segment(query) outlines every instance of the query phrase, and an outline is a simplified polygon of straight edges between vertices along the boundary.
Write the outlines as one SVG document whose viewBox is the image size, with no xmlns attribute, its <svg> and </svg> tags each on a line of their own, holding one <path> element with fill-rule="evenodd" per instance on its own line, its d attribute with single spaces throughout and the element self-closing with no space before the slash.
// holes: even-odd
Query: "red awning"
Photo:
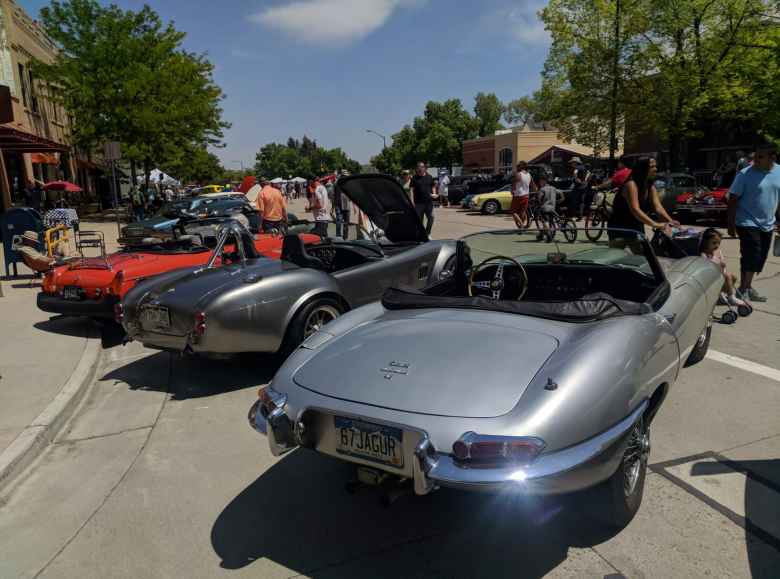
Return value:
<svg viewBox="0 0 780 579">
<path fill-rule="evenodd" d="M 67 146 L 35 135 L 6 126 L 0 126 L 0 147 L 3 151 L 27 153 L 39 152 L 63 152 L 67 151 Z"/>
<path fill-rule="evenodd" d="M 57 155 L 53 153 L 31 153 L 31 162 L 35 164 L 40 164 L 59 165 L 59 159 Z"/>
</svg>

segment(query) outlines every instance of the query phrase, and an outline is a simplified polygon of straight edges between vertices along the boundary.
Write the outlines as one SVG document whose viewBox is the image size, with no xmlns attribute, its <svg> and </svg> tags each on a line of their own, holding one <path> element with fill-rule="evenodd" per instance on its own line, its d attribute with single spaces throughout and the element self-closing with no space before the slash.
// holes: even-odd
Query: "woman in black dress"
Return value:
<svg viewBox="0 0 780 579">
<path fill-rule="evenodd" d="M 680 223 L 672 219 L 662 205 L 657 192 L 653 184 L 657 171 L 656 160 L 650 157 L 640 157 L 634 164 L 630 178 L 623 185 L 614 200 L 612 213 L 608 221 L 608 228 L 632 230 L 644 235 L 645 224 L 654 229 L 662 229 L 668 224 L 679 227 Z M 615 239 L 628 237 L 619 231 L 608 231 L 609 239 Z M 662 221 L 656 221 L 651 216 L 652 212 Z"/>
</svg>

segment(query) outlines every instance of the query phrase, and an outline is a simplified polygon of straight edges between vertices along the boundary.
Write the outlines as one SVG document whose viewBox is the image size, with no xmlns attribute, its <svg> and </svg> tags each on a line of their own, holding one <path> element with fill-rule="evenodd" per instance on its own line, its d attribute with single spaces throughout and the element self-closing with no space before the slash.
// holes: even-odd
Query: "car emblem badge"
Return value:
<svg viewBox="0 0 780 579">
<path fill-rule="evenodd" d="M 381 368 L 380 371 L 384 373 L 384 378 L 391 381 L 394 375 L 407 375 L 410 364 L 406 362 L 391 361 L 387 367 Z"/>
</svg>

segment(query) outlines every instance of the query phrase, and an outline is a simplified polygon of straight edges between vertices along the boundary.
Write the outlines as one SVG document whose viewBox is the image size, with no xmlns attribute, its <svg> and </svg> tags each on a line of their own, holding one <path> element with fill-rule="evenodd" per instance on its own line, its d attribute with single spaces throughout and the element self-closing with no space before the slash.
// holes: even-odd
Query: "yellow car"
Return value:
<svg viewBox="0 0 780 579">
<path fill-rule="evenodd" d="M 470 200 L 469 208 L 475 211 L 479 210 L 483 214 L 493 215 L 501 211 L 509 211 L 511 207 L 512 197 L 511 188 L 511 184 L 508 184 L 495 191 L 476 195 Z"/>
<path fill-rule="evenodd" d="M 225 188 L 221 185 L 208 185 L 201 188 L 198 194 L 221 193 Z"/>
</svg>

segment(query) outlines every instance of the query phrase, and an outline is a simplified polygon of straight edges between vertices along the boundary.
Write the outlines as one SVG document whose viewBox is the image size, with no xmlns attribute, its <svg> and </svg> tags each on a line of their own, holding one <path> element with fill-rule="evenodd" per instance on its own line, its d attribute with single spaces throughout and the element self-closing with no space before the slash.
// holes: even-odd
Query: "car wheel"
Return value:
<svg viewBox="0 0 780 579">
<path fill-rule="evenodd" d="M 484 214 L 490 215 L 494 215 L 498 213 L 500 209 L 500 206 L 498 202 L 494 200 L 487 200 L 483 205 L 481 211 Z"/>
<path fill-rule="evenodd" d="M 703 360 L 707 353 L 710 342 L 712 329 L 711 323 L 708 323 L 704 331 L 700 334 L 694 347 L 684 364 L 684 367 L 689 367 Z"/>
<path fill-rule="evenodd" d="M 289 354 L 307 338 L 340 316 L 343 312 L 342 306 L 336 299 L 328 297 L 314 299 L 302 307 L 295 315 L 289 325 L 280 351 L 285 356 Z"/>
<path fill-rule="evenodd" d="M 621 529 L 628 525 L 636 514 L 641 504 L 644 489 L 648 459 L 650 450 L 650 432 L 643 416 L 632 426 L 620 464 L 614 474 L 604 482 L 588 491 L 594 495 L 589 506 L 594 509 L 593 514 L 601 522 L 610 527 Z"/>
</svg>

